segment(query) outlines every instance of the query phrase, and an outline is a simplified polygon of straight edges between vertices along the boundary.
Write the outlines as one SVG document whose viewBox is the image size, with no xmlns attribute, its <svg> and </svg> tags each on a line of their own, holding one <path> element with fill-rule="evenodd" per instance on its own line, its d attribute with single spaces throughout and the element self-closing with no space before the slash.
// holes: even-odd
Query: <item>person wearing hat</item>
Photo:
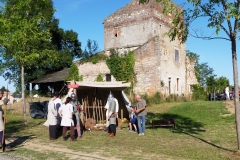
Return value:
<svg viewBox="0 0 240 160">
<path fill-rule="evenodd" d="M 6 104 L 8 101 L 9 100 L 5 98 L 4 100 L 3 98 L 3 94 L 4 94 L 2 90 L 0 90 L 0 142 L 2 146 L 2 150 L 6 152 L 8 151 L 12 151 L 13 149 L 9 147 L 6 146 L 5 140 L 5 136 L 3 134 L 4 130 L 5 132 L 4 118 L 3 116 L 4 112 L 2 108 L 2 105 Z"/>
<path fill-rule="evenodd" d="M 47 118 L 49 126 L 49 134 L 50 140 L 55 140 L 56 138 L 56 133 L 57 117 L 57 109 L 54 103 L 55 98 L 56 100 L 56 96 L 57 95 L 53 94 L 51 99 L 50 100 L 48 104 L 48 113 Z"/>
<path fill-rule="evenodd" d="M 81 138 L 82 136 L 81 132 L 80 119 L 79 114 L 79 110 L 81 110 L 81 105 L 79 101 L 78 102 L 77 97 L 75 93 L 72 93 L 71 95 L 71 99 L 72 99 L 71 103 L 73 107 L 73 110 L 74 118 L 76 122 L 76 126 L 77 130 L 78 138 Z"/>
<path fill-rule="evenodd" d="M 111 137 L 116 136 L 116 120 L 117 114 L 116 110 L 118 109 L 117 106 L 116 100 L 111 92 L 110 93 L 108 96 L 108 98 L 107 103 L 105 107 L 106 111 L 106 118 L 108 130 L 109 135 L 107 136 Z"/>
</svg>

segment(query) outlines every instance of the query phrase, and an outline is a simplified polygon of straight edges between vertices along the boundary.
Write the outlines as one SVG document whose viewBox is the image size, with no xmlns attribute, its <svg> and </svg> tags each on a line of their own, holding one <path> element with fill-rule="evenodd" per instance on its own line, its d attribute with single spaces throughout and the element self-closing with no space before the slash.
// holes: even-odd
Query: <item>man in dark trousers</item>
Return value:
<svg viewBox="0 0 240 160">
<path fill-rule="evenodd" d="M 55 92 L 54 95 L 56 98 L 54 101 L 55 106 L 57 110 L 57 113 L 58 113 L 60 106 L 61 108 L 62 102 L 63 101 L 61 101 L 59 92 Z M 57 136 L 61 135 L 62 127 L 60 126 L 61 122 L 61 118 L 59 114 L 57 114 L 57 121 L 56 128 L 57 132 Z"/>
<path fill-rule="evenodd" d="M 116 102 L 114 98 L 113 94 L 110 93 L 108 99 L 108 106 L 109 104 L 108 108 L 109 106 L 108 110 L 108 114 L 107 116 L 109 128 L 108 127 L 109 131 L 109 137 L 114 137 L 116 134 L 116 116 L 117 118 L 116 113 Z"/>
</svg>

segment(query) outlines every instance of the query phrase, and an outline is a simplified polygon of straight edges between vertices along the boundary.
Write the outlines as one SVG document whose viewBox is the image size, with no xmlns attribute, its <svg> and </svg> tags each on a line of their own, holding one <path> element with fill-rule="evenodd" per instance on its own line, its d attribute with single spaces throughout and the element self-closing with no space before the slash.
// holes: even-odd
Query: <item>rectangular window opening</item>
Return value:
<svg viewBox="0 0 240 160">
<path fill-rule="evenodd" d="M 175 49 L 175 62 L 179 62 L 179 51 Z"/>
<path fill-rule="evenodd" d="M 106 74 L 106 80 L 107 82 L 111 82 L 111 74 Z"/>
<path fill-rule="evenodd" d="M 178 92 L 179 90 L 179 78 L 177 78 L 177 88 L 176 88 Z"/>
</svg>

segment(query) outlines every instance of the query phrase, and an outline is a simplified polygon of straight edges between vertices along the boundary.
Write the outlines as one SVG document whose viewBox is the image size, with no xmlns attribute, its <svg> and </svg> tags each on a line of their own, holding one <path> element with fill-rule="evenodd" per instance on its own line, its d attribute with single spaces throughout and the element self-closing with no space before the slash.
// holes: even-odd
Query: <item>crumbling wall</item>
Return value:
<svg viewBox="0 0 240 160">
<path fill-rule="evenodd" d="M 134 0 L 124 7 L 107 17 L 104 21 L 104 50 L 108 50 L 112 48 L 131 48 L 139 46 L 145 43 L 150 39 L 161 34 L 161 28 L 170 22 L 169 17 L 171 16 L 162 16 L 162 8 L 160 4 L 155 1 L 151 1 L 147 4 L 139 4 L 139 1 Z"/>
<path fill-rule="evenodd" d="M 134 51 L 135 61 L 135 66 L 134 71 L 136 75 L 137 82 L 135 83 L 134 90 L 135 93 L 142 94 L 147 93 L 151 95 L 155 93 L 160 87 L 160 82 L 161 78 L 160 75 L 161 70 L 160 69 L 160 55 L 161 57 L 160 48 L 159 37 L 154 37 L 146 43 Z"/>
<path fill-rule="evenodd" d="M 79 70 L 79 75 L 83 75 L 83 81 L 86 82 L 92 82 L 96 81 L 97 76 L 100 74 L 101 74 L 105 82 L 106 80 L 106 75 L 111 73 L 110 72 L 110 71 L 105 61 L 101 61 L 98 63 L 94 64 L 90 62 L 85 63 L 83 64 L 79 64 L 78 68 Z M 111 81 L 116 81 L 116 80 L 112 75 L 111 77 Z"/>
</svg>

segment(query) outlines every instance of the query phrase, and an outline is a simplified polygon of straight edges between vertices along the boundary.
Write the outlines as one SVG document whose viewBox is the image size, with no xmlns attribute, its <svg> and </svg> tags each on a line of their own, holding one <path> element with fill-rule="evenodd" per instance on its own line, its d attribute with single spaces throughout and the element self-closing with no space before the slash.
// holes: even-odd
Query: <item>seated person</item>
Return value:
<svg viewBox="0 0 240 160">
<path fill-rule="evenodd" d="M 129 128 L 129 132 L 133 132 L 137 132 L 137 127 L 136 126 L 137 122 L 137 118 L 134 112 L 134 108 L 135 108 L 132 104 L 131 109 L 130 117 Z M 134 131 L 133 130 L 134 128 Z"/>
</svg>

